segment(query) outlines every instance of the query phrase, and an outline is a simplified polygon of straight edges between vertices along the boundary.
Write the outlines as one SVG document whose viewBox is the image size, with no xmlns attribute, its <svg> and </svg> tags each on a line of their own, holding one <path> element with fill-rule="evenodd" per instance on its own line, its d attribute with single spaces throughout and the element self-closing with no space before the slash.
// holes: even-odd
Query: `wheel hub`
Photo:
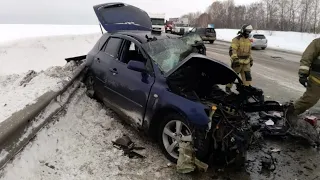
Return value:
<svg viewBox="0 0 320 180">
<path fill-rule="evenodd" d="M 179 120 L 171 120 L 173 121 L 169 121 L 165 126 L 163 130 L 162 137 L 163 143 L 166 150 L 170 155 L 176 159 L 178 159 L 178 153 L 177 149 L 179 148 L 179 143 L 184 142 L 191 142 L 192 140 L 191 136 L 191 132 L 187 125 L 182 122 Z"/>
</svg>

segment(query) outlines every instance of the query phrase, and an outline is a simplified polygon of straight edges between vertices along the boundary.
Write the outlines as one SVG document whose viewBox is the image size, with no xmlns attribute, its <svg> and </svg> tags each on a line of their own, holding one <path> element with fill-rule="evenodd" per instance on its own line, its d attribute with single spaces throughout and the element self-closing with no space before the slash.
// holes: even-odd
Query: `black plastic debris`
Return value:
<svg viewBox="0 0 320 180">
<path fill-rule="evenodd" d="M 112 141 L 114 147 L 116 147 L 116 148 L 124 151 L 124 155 L 128 156 L 130 158 L 138 157 L 139 158 L 144 158 L 146 157 L 142 155 L 135 151 L 136 150 L 142 150 L 146 148 L 142 147 L 137 147 L 133 141 L 126 135 L 123 135 L 123 136 L 117 139 L 115 140 L 117 141 Z"/>
</svg>

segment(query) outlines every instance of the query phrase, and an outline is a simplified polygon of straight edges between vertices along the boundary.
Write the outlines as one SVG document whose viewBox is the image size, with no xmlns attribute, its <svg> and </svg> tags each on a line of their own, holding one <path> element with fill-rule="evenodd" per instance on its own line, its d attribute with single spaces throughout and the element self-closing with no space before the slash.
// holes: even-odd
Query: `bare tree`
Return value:
<svg viewBox="0 0 320 180">
<path fill-rule="evenodd" d="M 288 26 L 286 24 L 287 19 L 285 18 L 287 18 L 286 14 L 287 14 L 289 10 L 288 9 L 288 0 L 279 0 L 278 3 L 280 11 L 279 14 L 280 12 L 280 30 L 282 31 L 287 30 L 284 28 Z"/>
<path fill-rule="evenodd" d="M 316 33 L 317 33 L 317 25 L 318 21 L 317 18 L 319 15 L 319 0 L 315 0 L 314 3 L 314 13 L 313 11 L 314 15 L 313 28 L 313 32 Z"/>
<path fill-rule="evenodd" d="M 196 17 L 191 14 L 187 14 L 190 19 L 196 19 L 197 23 L 202 26 L 206 26 L 209 23 L 214 23 L 216 28 L 232 28 L 239 29 L 243 24 L 248 23 L 252 24 L 255 29 L 290 31 L 311 32 L 316 33 L 320 31 L 320 18 L 317 17 L 320 15 L 320 0 L 261 0 L 247 6 L 239 5 L 235 5 L 234 0 L 216 0 L 207 8 L 206 12 L 202 14 L 198 13 Z"/>
<path fill-rule="evenodd" d="M 195 13 L 189 13 L 182 16 L 180 17 L 184 18 L 188 18 L 189 23 L 191 26 L 195 26 L 197 22 L 197 20 L 202 13 L 201 12 L 197 12 Z"/>
<path fill-rule="evenodd" d="M 207 27 L 207 25 L 208 25 L 210 21 L 210 17 L 208 13 L 204 13 L 202 14 L 198 17 L 198 19 L 196 25 L 199 27 Z"/>
</svg>

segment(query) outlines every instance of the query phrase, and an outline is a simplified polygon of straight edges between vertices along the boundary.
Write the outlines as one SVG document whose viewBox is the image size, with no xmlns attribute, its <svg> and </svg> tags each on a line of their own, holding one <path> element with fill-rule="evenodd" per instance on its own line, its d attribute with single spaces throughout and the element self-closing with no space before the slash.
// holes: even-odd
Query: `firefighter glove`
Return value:
<svg viewBox="0 0 320 180">
<path fill-rule="evenodd" d="M 304 74 L 299 74 L 299 82 L 305 87 L 307 87 L 308 77 L 308 75 Z"/>
<path fill-rule="evenodd" d="M 231 67 L 234 68 L 239 67 L 240 66 L 240 62 L 238 58 L 236 58 L 232 60 L 232 62 Z"/>
</svg>

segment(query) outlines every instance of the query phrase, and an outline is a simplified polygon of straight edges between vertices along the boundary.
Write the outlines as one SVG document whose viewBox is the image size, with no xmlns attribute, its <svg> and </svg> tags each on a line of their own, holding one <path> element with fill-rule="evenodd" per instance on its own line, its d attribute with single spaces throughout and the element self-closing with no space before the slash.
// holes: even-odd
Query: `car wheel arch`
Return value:
<svg viewBox="0 0 320 180">
<path fill-rule="evenodd" d="M 157 130 L 156 128 L 160 126 L 161 122 L 161 121 L 165 116 L 169 114 L 174 113 L 181 115 L 183 117 L 189 122 L 185 113 L 177 107 L 169 106 L 158 109 L 156 112 L 155 112 L 151 119 L 148 131 L 152 138 L 157 139 Z"/>
</svg>

